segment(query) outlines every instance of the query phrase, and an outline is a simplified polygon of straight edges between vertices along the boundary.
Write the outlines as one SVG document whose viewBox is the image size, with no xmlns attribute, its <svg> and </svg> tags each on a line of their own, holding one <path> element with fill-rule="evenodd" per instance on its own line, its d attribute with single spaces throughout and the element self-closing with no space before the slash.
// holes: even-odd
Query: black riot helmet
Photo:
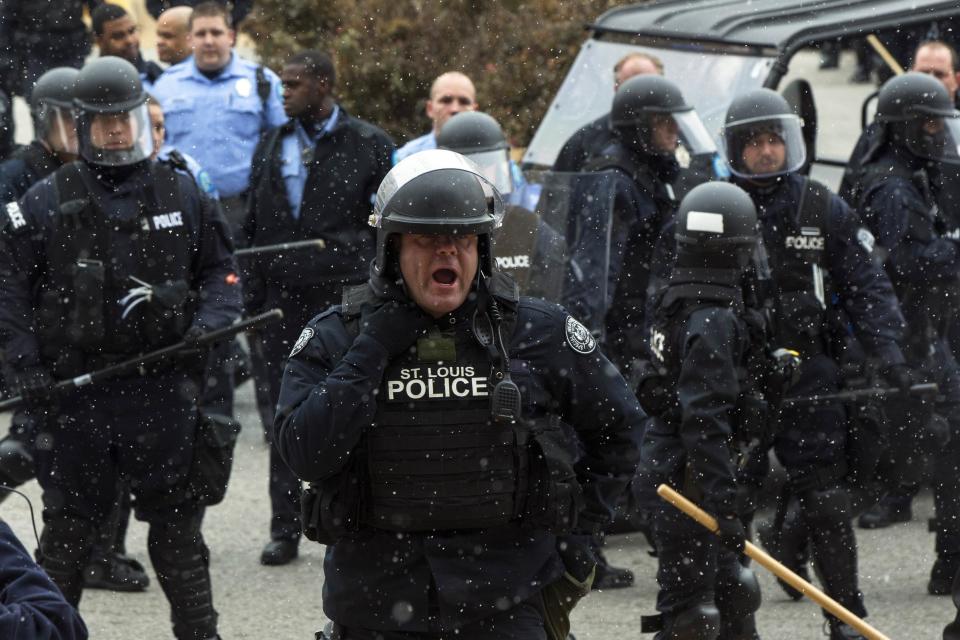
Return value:
<svg viewBox="0 0 960 640">
<path fill-rule="evenodd" d="M 73 156 L 77 155 L 77 138 L 72 111 L 75 83 L 79 70 L 69 67 L 57 67 L 46 72 L 35 82 L 30 98 L 30 107 L 35 133 L 35 139 L 45 141 L 54 152 Z"/>
<path fill-rule="evenodd" d="M 894 144 L 905 148 L 916 157 L 955 164 L 960 163 L 960 113 L 956 110 L 949 94 L 941 82 L 926 73 L 911 72 L 889 79 L 879 91 L 876 119 L 884 129 L 888 139 Z"/>
<path fill-rule="evenodd" d="M 726 159 L 733 174 L 741 178 L 760 179 L 782 175 L 799 170 L 806 160 L 806 148 L 802 131 L 802 121 L 783 97 L 774 91 L 763 88 L 736 97 L 729 106 L 721 134 Z"/>
<path fill-rule="evenodd" d="M 118 57 L 106 56 L 91 61 L 82 68 L 77 76 L 74 95 L 74 109 L 77 122 L 80 155 L 89 162 L 109 166 L 125 166 L 144 160 L 150 156 L 153 145 L 145 93 L 137 70 L 131 63 Z"/>
<path fill-rule="evenodd" d="M 401 277 L 397 264 L 397 257 L 391 249 L 391 236 L 395 234 L 412 233 L 434 235 L 479 235 L 480 270 L 488 275 L 493 271 L 493 259 L 491 245 L 491 234 L 500 224 L 505 213 L 501 195 L 475 164 L 463 156 L 451 151 L 438 149 L 425 151 L 409 156 L 393 167 L 380 184 L 370 224 L 378 229 L 375 271 L 378 275 L 394 279 Z"/>
<path fill-rule="evenodd" d="M 680 202 L 676 222 L 675 237 L 677 244 L 677 267 L 736 269 L 745 267 L 755 252 L 758 244 L 757 215 L 753 201 L 745 191 L 734 184 L 723 182 L 710 182 L 699 185 L 690 191 Z"/>
<path fill-rule="evenodd" d="M 715 148 L 713 141 L 692 106 L 686 103 L 679 89 L 674 83 L 659 75 L 644 74 L 630 78 L 617 89 L 610 112 L 610 125 L 624 144 L 633 150 L 644 155 L 667 157 L 673 157 L 678 142 L 683 142 L 690 154 L 694 155 L 713 152 Z"/>
<path fill-rule="evenodd" d="M 512 193 L 514 187 L 512 179 L 509 154 L 510 146 L 504 133 L 498 122 L 490 115 L 477 111 L 469 111 L 457 114 L 445 123 L 436 137 L 437 147 L 458 153 L 468 158 L 478 166 L 483 174 L 496 188 L 502 194 Z"/>
</svg>

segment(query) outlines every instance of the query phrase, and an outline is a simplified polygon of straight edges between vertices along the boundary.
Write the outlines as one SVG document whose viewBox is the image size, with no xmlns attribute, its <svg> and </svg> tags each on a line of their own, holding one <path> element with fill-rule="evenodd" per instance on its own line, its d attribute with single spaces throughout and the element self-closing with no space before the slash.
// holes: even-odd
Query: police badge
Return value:
<svg viewBox="0 0 960 640">
<path fill-rule="evenodd" d="M 594 351 L 597 345 L 596 341 L 587 328 L 581 323 L 571 316 L 567 316 L 565 323 L 566 340 L 571 349 L 578 353 L 586 355 Z"/>
<path fill-rule="evenodd" d="M 301 333 L 292 349 L 292 350 L 288 357 L 292 357 L 301 351 L 315 334 L 314 329 L 307 327 Z"/>
</svg>

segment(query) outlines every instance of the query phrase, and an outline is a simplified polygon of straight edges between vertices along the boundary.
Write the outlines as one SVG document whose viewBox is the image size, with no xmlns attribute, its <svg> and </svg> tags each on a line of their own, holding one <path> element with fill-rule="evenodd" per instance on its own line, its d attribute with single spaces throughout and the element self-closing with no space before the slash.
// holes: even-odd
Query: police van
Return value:
<svg viewBox="0 0 960 640">
<path fill-rule="evenodd" d="M 871 34 L 905 68 L 918 42 L 931 37 L 952 38 L 952 22 L 960 20 L 960 3 L 951 0 L 761 0 L 670 0 L 612 8 L 587 27 L 589 34 L 524 155 L 525 169 L 551 167 L 566 139 L 579 128 L 609 111 L 613 95 L 613 67 L 618 60 L 634 50 L 649 53 L 663 61 L 666 77 L 677 83 L 717 141 L 728 106 L 735 95 L 760 87 L 780 90 L 803 120 L 809 159 L 804 171 L 836 188 L 849 155 L 864 123 L 870 118 L 869 108 L 876 84 L 849 84 L 850 70 L 819 71 L 819 51 L 838 42 L 847 46 Z"/>
</svg>

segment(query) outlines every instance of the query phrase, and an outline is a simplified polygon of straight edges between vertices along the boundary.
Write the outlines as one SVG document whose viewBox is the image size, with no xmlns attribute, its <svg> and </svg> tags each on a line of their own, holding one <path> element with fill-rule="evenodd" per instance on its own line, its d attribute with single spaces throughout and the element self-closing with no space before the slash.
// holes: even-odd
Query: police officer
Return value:
<svg viewBox="0 0 960 640">
<path fill-rule="evenodd" d="M 282 107 L 280 79 L 272 71 L 240 57 L 233 49 L 236 36 L 229 12 L 221 3 L 211 1 L 198 4 L 190 15 L 189 26 L 193 55 L 183 62 L 168 69 L 157 82 L 151 91 L 161 102 L 165 114 L 168 143 L 195 158 L 209 173 L 220 196 L 225 215 L 238 242 L 243 236 L 241 228 L 245 218 L 252 158 L 259 136 L 269 129 L 283 124 L 287 119 Z"/>
<path fill-rule="evenodd" d="M 373 221 L 378 229 L 377 255 L 367 284 L 345 291 L 344 302 L 311 320 L 294 346 L 284 376 L 274 435 L 281 454 L 299 477 L 312 483 L 313 497 L 305 505 L 305 524 L 326 543 L 324 609 L 340 638 L 433 638 L 450 633 L 463 638 L 567 638 L 569 609 L 588 588 L 594 565 L 585 539 L 609 519 L 612 500 L 623 490 L 636 464 L 637 450 L 631 433 L 644 417 L 635 399 L 584 326 L 556 305 L 516 296 L 516 285 L 496 270 L 490 250 L 491 235 L 502 213 L 501 197 L 471 162 L 447 150 L 430 150 L 396 164 L 380 186 Z"/>
<path fill-rule="evenodd" d="M 125 59 L 137 68 L 144 88 L 149 91 L 164 70 L 156 62 L 144 60 L 140 48 L 139 26 L 122 6 L 110 3 L 103 3 L 92 12 L 91 19 L 95 42 L 101 56 L 115 56 Z"/>
<path fill-rule="evenodd" d="M 7 77 L 2 88 L 11 94 L 20 94 L 29 99 L 29 93 L 41 75 L 53 68 L 63 66 L 80 68 L 90 50 L 90 37 L 83 19 L 84 8 L 92 13 L 102 0 L 50 0 L 46 2 L 13 2 L 7 1 L 0 3 L 0 78 Z"/>
<path fill-rule="evenodd" d="M 305 250 L 266 254 L 246 264 L 252 277 L 248 277 L 247 306 L 251 311 L 278 307 L 284 311 L 284 319 L 263 331 L 263 350 L 269 373 L 271 407 L 276 407 L 285 360 L 302 327 L 315 315 L 338 301 L 343 286 L 363 283 L 369 263 L 375 253 L 375 238 L 367 223 L 377 188 L 392 165 L 393 141 L 378 127 L 350 115 L 335 99 L 336 75 L 332 59 L 325 53 L 308 49 L 292 56 L 282 70 L 284 106 L 291 120 L 265 134 L 254 155 L 250 204 L 245 230 L 253 247 L 320 238 L 327 242 L 323 252 Z M 271 537 L 260 558 L 264 565 L 284 565 L 297 556 L 300 531 L 299 505 L 300 483 L 279 456 L 275 447 L 271 447 L 270 487 L 271 507 Z"/>
<path fill-rule="evenodd" d="M 751 640 L 758 638 L 753 615 L 760 605 L 760 587 L 753 573 L 738 561 L 747 534 L 738 509 L 738 468 L 749 447 L 769 440 L 761 426 L 748 424 L 741 406 L 750 386 L 763 384 L 767 328 L 763 315 L 747 307 L 741 282 L 758 242 L 756 209 L 745 191 L 729 183 L 708 183 L 695 188 L 681 201 L 676 228 L 677 259 L 666 288 L 656 294 L 648 348 L 651 364 L 657 372 L 657 389 L 667 391 L 653 403 L 641 394 L 641 403 L 652 416 L 641 449 L 650 485 L 643 491 L 653 515 L 653 531 L 659 566 L 658 625 L 646 618 L 647 630 L 659 630 L 656 640 L 704 639 Z M 720 524 L 719 539 L 655 495 L 654 489 L 665 482 L 687 495 L 696 497 Z"/>
<path fill-rule="evenodd" d="M 72 107 L 75 81 L 78 71 L 67 66 L 47 71 L 38 81 L 31 94 L 31 109 L 36 139 L 16 152 L 13 157 L 0 164 L 0 201 L 5 203 L 18 201 L 31 186 L 77 156 L 77 140 Z M 42 418 L 29 409 L 20 409 L 12 417 L 10 435 L 0 441 L 0 478 L 4 484 L 15 487 L 35 477 L 34 457 L 31 452 L 37 433 L 43 428 L 38 423 Z M 91 564 L 84 573 L 87 587 L 124 591 L 141 591 L 147 587 L 149 580 L 143 568 L 137 561 L 126 557 L 122 552 L 114 552 L 107 545 L 103 548 L 98 547 Z"/>
<path fill-rule="evenodd" d="M 908 324 L 905 353 L 915 378 L 939 383 L 941 394 L 936 407 L 920 401 L 891 403 L 887 411 L 890 416 L 890 456 L 885 460 L 888 476 L 895 484 L 878 507 L 861 518 L 862 525 L 877 526 L 910 519 L 910 501 L 919 488 L 921 463 L 925 449 L 934 455 L 933 477 L 936 517 L 936 559 L 928 586 L 931 594 L 946 595 L 960 566 L 960 478 L 956 472 L 960 459 L 960 442 L 949 434 L 960 434 L 960 371 L 947 343 L 947 329 L 960 310 L 960 211 L 943 190 L 950 188 L 943 178 L 957 173 L 960 160 L 956 146 L 960 140 L 960 114 L 942 83 L 930 75 L 912 72 L 890 79 L 880 90 L 876 118 L 876 132 L 853 189 L 862 220 L 869 225 L 886 257 L 884 265 L 899 295 Z M 945 417 L 949 433 L 928 433 L 930 428 L 942 424 Z"/>
<path fill-rule="evenodd" d="M 798 351 L 802 360 L 799 378 L 791 393 L 800 397 L 836 391 L 841 382 L 832 312 L 842 309 L 859 341 L 889 379 L 900 381 L 905 360 L 897 344 L 902 334 L 903 318 L 888 278 L 871 260 L 872 236 L 860 226 L 854 213 L 827 188 L 797 173 L 807 157 L 799 119 L 781 95 L 765 88 L 736 97 L 728 109 L 722 134 L 725 154 L 735 183 L 749 194 L 758 211 L 763 240 L 769 254 L 775 301 L 778 345 Z M 811 411 L 783 413 L 774 449 L 788 472 L 788 513 L 809 532 L 814 563 L 829 595 L 859 616 L 866 614 L 857 584 L 856 543 L 851 522 L 850 496 L 845 484 L 846 466 L 847 414 L 842 406 L 822 405 Z M 784 534 L 777 555 L 790 566 L 799 568 L 796 559 L 806 545 L 806 538 L 798 537 L 800 548 L 787 548 L 786 541 L 795 537 Z M 855 630 L 828 615 L 832 639 L 859 638 Z"/>
<path fill-rule="evenodd" d="M 120 58 L 102 57 L 88 64 L 77 76 L 74 101 L 81 161 L 67 164 L 36 185 L 14 206 L 6 208 L 0 255 L 0 321 L 13 388 L 39 411 L 51 415 L 45 437 L 52 445 L 37 451 L 38 479 L 43 489 L 45 526 L 40 546 L 43 567 L 74 607 L 81 601 L 82 571 L 92 551 L 95 529 L 114 505 L 119 474 L 130 479 L 138 517 L 149 522 L 148 547 L 159 581 L 171 605 L 174 635 L 182 639 L 218 637 L 208 570 L 208 553 L 200 529 L 200 506 L 187 488 L 197 441 L 196 384 L 189 361 L 173 361 L 50 400 L 53 379 L 75 376 L 181 340 L 192 341 L 203 332 L 228 325 L 240 315 L 241 303 L 228 231 L 213 202 L 201 195 L 192 179 L 149 160 L 152 143 L 144 93 L 135 67 Z"/>
<path fill-rule="evenodd" d="M 494 251 L 497 268 L 518 283 L 522 295 L 558 300 L 557 294 L 562 283 L 565 246 L 563 238 L 534 212 L 539 195 L 540 185 L 527 184 L 517 180 L 514 173 L 515 166 L 510 159 L 510 146 L 500 125 L 492 116 L 480 111 L 460 113 L 445 124 L 436 138 L 438 147 L 459 153 L 477 164 L 483 174 L 497 189 L 506 200 L 503 223 L 495 235 Z"/>
<path fill-rule="evenodd" d="M 34 140 L 0 164 L 0 202 L 5 203 L 19 200 L 32 185 L 48 175 L 65 163 L 74 160 L 77 154 L 77 142 L 72 111 L 73 87 L 78 70 L 68 67 L 59 67 L 46 72 L 40 77 L 31 93 L 30 105 L 35 135 Z"/>
<path fill-rule="evenodd" d="M 628 378 L 632 361 L 642 349 L 645 341 L 644 312 L 647 299 L 651 254 L 662 227 L 672 215 L 676 206 L 671 183 L 678 177 L 679 167 L 675 153 L 682 137 L 692 153 L 713 148 L 713 144 L 692 106 L 686 103 L 678 87 L 670 81 L 658 75 L 640 75 L 629 79 L 619 87 L 612 104 L 610 122 L 616 139 L 585 164 L 584 171 L 611 171 L 616 192 L 612 239 L 610 244 L 609 303 L 604 321 L 606 332 L 606 349 L 611 359 Z M 607 247 L 578 247 L 578 251 L 606 251 Z"/>
</svg>

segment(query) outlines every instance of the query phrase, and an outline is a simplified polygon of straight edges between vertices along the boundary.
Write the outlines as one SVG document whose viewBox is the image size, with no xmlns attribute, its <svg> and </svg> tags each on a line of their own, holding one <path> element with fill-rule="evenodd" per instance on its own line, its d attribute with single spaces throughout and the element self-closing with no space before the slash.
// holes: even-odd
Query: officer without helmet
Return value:
<svg viewBox="0 0 960 640">
<path fill-rule="evenodd" d="M 446 150 L 423 151 L 397 164 L 380 184 L 373 221 L 378 230 L 377 253 L 367 284 L 345 291 L 343 303 L 312 319 L 295 344 L 285 369 L 275 428 L 275 442 L 288 465 L 312 486 L 303 508 L 307 533 L 328 545 L 325 558 L 324 613 L 334 622 L 329 637 L 346 639 L 459 637 L 464 638 L 567 638 L 569 609 L 589 588 L 594 566 L 587 539 L 611 517 L 611 505 L 634 471 L 638 452 L 631 433 L 644 417 L 631 393 L 584 326 L 558 306 L 516 295 L 516 285 L 494 268 L 490 237 L 503 213 L 501 196 L 467 159 Z"/>
<path fill-rule="evenodd" d="M 148 548 L 156 574 L 171 606 L 174 635 L 181 640 L 217 638 L 217 615 L 213 607 L 206 547 L 199 527 L 205 478 L 194 476 L 198 424 L 195 400 L 198 384 L 190 361 L 171 361 L 56 397 L 50 393 L 54 379 L 72 378 L 148 351 L 197 338 L 205 332 L 230 325 L 240 314 L 241 302 L 228 227 L 213 202 L 201 194 L 192 178 L 149 160 L 153 147 L 145 95 L 134 65 L 116 57 L 101 57 L 87 64 L 77 76 L 74 101 L 81 161 L 67 164 L 36 185 L 18 203 L 6 206 L 0 239 L 0 324 L 15 391 L 51 418 L 45 437 L 51 446 L 37 451 L 37 476 L 44 493 L 44 530 L 41 541 L 42 566 L 74 607 L 80 603 L 84 568 L 92 551 L 96 530 L 117 499 L 116 487 L 121 473 L 130 480 L 138 517 L 149 523 Z"/>
</svg>

